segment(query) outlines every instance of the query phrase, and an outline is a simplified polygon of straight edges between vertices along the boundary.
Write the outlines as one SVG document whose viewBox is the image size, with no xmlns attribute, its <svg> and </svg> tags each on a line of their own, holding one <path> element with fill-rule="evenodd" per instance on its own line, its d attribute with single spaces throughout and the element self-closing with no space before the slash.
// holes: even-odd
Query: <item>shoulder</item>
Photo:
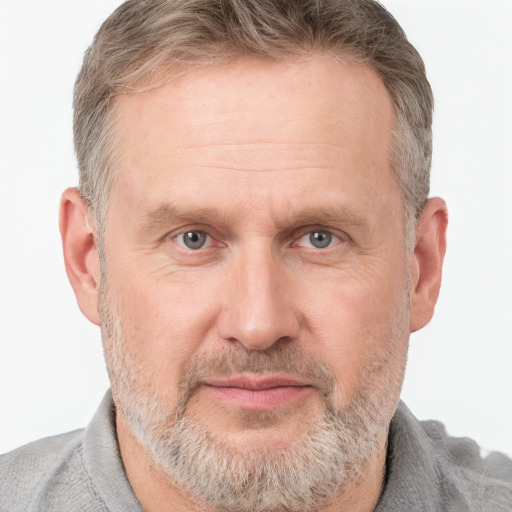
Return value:
<svg viewBox="0 0 512 512">
<path fill-rule="evenodd" d="M 6 512 L 50 510 L 69 510 L 73 503 L 71 496 L 76 494 L 77 487 L 87 486 L 87 474 L 83 468 L 82 453 L 82 444 L 84 437 L 84 429 L 75 431 L 39 440 L 26 445 L 6 454 L 0 456 L 0 512 Z M 72 510 L 80 510 L 79 507 Z"/>
<path fill-rule="evenodd" d="M 430 447 L 437 463 L 443 493 L 450 499 L 463 498 L 470 505 L 479 503 L 486 506 L 487 511 L 512 511 L 512 459 L 503 454 L 496 452 L 485 454 L 476 442 L 468 438 L 457 438 L 447 435 L 444 425 L 436 421 L 420 422 L 421 427 L 430 441 Z"/>
<path fill-rule="evenodd" d="M 503 454 L 493 453 L 484 456 L 479 446 L 471 439 L 450 437 L 441 423 L 436 421 L 418 421 L 402 402 L 398 408 L 390 426 L 387 473 L 387 483 L 383 495 L 381 511 L 413 510 L 463 512 L 510 512 L 512 508 L 512 460 Z"/>
<path fill-rule="evenodd" d="M 0 480 L 1 484 L 0 503 L 0 510 L 18 510 L 28 506 L 39 488 L 55 474 L 62 462 L 71 456 L 80 444 L 83 434 L 82 429 L 72 432 L 42 439 L 28 444 L 6 454 L 0 456 Z"/>
</svg>

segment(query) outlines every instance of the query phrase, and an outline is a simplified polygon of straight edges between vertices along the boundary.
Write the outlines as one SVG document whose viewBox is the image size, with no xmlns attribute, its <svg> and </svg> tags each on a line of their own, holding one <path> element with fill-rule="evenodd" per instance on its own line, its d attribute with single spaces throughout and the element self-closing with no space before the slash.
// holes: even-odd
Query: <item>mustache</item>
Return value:
<svg viewBox="0 0 512 512">
<path fill-rule="evenodd" d="M 325 363 L 307 354 L 299 347 L 293 344 L 277 343 L 264 350 L 251 350 L 238 343 L 220 352 L 200 355 L 190 360 L 183 370 L 179 384 L 177 405 L 176 410 L 177 416 L 181 416 L 190 400 L 205 380 L 227 378 L 231 376 L 249 373 L 259 375 L 278 375 L 294 378 L 305 382 L 318 390 L 323 397 L 328 398 L 333 394 L 336 382 L 335 374 Z"/>
</svg>

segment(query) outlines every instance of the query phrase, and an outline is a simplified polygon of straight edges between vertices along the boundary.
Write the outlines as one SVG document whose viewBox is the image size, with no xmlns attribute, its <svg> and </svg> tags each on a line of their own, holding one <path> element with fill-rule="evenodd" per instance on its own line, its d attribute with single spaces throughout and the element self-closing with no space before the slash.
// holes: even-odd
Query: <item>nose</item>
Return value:
<svg viewBox="0 0 512 512">
<path fill-rule="evenodd" d="M 249 350 L 264 350 L 278 342 L 290 341 L 297 338 L 300 325 L 300 317 L 293 305 L 296 298 L 293 291 L 293 281 L 277 256 L 260 249 L 259 254 L 254 250 L 244 257 L 240 257 L 233 265 L 229 273 L 223 294 L 223 307 L 218 320 L 219 336 L 228 341 L 241 343 Z"/>
</svg>

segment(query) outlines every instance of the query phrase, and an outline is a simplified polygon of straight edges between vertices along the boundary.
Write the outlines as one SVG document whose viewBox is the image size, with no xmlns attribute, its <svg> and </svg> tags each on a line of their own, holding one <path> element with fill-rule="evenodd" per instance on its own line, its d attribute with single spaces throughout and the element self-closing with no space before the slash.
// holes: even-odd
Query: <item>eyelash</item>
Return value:
<svg viewBox="0 0 512 512">
<path fill-rule="evenodd" d="M 211 246 L 215 243 L 220 246 L 226 245 L 218 240 L 222 238 L 217 232 L 213 232 L 208 226 L 190 226 L 188 227 L 182 228 L 169 234 L 165 236 L 165 240 L 171 241 L 177 244 L 181 249 L 185 251 L 194 252 L 194 250 L 186 247 L 183 242 L 180 243 L 179 239 L 188 233 L 200 233 L 207 236 L 206 247 L 200 247 L 203 251 L 211 248 Z M 199 252 L 199 249 L 196 249 L 195 252 Z"/>
<path fill-rule="evenodd" d="M 308 226 L 295 234 L 292 241 L 289 245 L 291 247 L 301 247 L 305 250 L 320 251 L 327 251 L 348 240 L 348 236 L 343 232 L 338 231 L 321 227 Z M 183 250 L 189 252 L 195 252 L 204 251 L 212 248 L 212 244 L 216 241 L 219 245 L 223 245 L 214 234 L 211 233 L 209 229 L 202 227 L 192 227 L 170 235 L 166 238 L 174 240 L 177 245 Z M 322 233 L 330 236 L 332 241 L 327 246 L 322 248 L 318 247 L 309 247 L 298 244 L 303 238 L 314 233 Z M 178 241 L 179 237 L 186 235 L 188 233 L 199 233 L 203 234 L 207 237 L 206 246 L 202 246 L 195 249 L 186 246 Z"/>
<path fill-rule="evenodd" d="M 305 232 L 304 232 L 297 238 L 293 245 L 299 245 L 299 242 L 309 235 L 310 241 L 312 244 L 311 235 L 315 233 L 320 234 L 327 235 L 329 240 L 329 244 L 325 247 L 303 247 L 307 249 L 317 250 L 324 251 L 332 248 L 339 244 L 342 240 L 341 237 L 334 233 L 330 230 L 324 229 L 311 229 Z M 319 240 L 320 245 L 323 240 Z"/>
</svg>

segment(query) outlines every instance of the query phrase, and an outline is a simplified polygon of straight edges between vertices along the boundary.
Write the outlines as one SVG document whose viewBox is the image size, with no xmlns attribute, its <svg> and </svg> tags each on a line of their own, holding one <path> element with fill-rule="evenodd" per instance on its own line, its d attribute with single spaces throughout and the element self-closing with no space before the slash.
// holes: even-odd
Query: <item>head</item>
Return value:
<svg viewBox="0 0 512 512">
<path fill-rule="evenodd" d="M 100 326 L 117 414 L 120 443 L 129 476 L 134 452 L 148 459 L 148 469 L 184 496 L 219 510 L 310 510 L 342 498 L 347 501 L 373 477 L 374 488 L 382 484 L 387 428 L 398 402 L 405 366 L 409 332 L 423 326 L 431 318 L 440 283 L 447 213 L 441 200 L 427 200 L 431 144 L 432 98 L 421 60 L 391 16 L 375 2 L 337 2 L 191 1 L 127 1 L 105 22 L 88 52 L 75 89 L 75 138 L 81 175 L 79 190 L 64 193 L 61 221 L 67 269 L 83 313 Z"/>
</svg>

